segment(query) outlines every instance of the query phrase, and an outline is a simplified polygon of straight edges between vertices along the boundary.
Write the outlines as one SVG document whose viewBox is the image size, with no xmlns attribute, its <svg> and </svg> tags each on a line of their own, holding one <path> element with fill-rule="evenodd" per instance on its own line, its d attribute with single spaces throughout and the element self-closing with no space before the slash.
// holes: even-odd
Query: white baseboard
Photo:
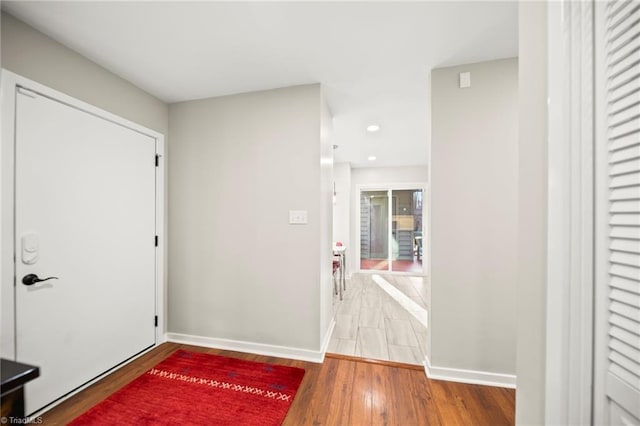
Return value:
<svg viewBox="0 0 640 426">
<path fill-rule="evenodd" d="M 326 353 L 329 345 L 334 328 L 336 323 L 334 318 L 332 318 L 326 333 L 325 334 L 322 345 L 321 344 L 322 361 L 320 362 L 323 362 Z"/>
<path fill-rule="evenodd" d="M 327 333 L 324 338 L 321 348 L 319 351 L 258 343 L 226 339 L 192 335 L 177 333 L 167 333 L 167 341 L 175 343 L 185 344 L 227 350 L 291 359 L 320 363 L 324 362 L 324 356 L 329 343 L 332 331 L 336 323 L 332 320 Z"/>
<path fill-rule="evenodd" d="M 429 379 L 450 381 L 470 384 L 474 384 L 516 389 L 516 375 L 511 375 L 471 370 L 457 369 L 453 368 L 432 366 L 427 356 L 424 362 L 425 372 Z"/>
</svg>

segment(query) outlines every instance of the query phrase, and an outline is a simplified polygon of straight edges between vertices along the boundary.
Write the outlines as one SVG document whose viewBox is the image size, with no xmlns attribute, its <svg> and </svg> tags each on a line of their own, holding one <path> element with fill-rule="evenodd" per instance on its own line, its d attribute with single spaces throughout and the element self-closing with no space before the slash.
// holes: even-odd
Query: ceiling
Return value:
<svg viewBox="0 0 640 426">
<path fill-rule="evenodd" d="M 2 9 L 168 103 L 310 83 L 321 83 L 334 120 L 335 161 L 349 161 L 353 167 L 427 165 L 428 103 L 428 74 L 434 68 L 518 56 L 517 2 L 379 2 L 169 2 L 165 1 L 123 2 L 18 2 L 2 1 Z M 380 126 L 378 133 L 367 133 L 366 126 L 374 123 Z M 378 157 L 375 161 L 366 160 L 371 155 Z"/>
</svg>

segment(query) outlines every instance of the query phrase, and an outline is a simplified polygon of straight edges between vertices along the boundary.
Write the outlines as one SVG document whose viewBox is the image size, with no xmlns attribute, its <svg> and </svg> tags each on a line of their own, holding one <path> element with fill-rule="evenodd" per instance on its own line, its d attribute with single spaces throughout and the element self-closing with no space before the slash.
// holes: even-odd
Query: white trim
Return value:
<svg viewBox="0 0 640 426">
<path fill-rule="evenodd" d="M 14 145 L 15 87 L 12 74 L 2 70 L 0 78 L 0 92 L 2 116 L 0 121 L 1 125 L 0 156 L 0 294 L 1 330 L 0 353 L 4 358 L 15 359 L 15 326 L 14 303 L 14 282 L 15 278 L 13 257 L 14 249 L 13 226 L 14 220 L 13 216 L 14 212 Z"/>
<path fill-rule="evenodd" d="M 159 157 L 159 163 L 156 169 L 156 235 L 158 235 L 159 241 L 156 251 L 156 280 L 155 293 L 156 299 L 155 308 L 158 319 L 158 323 L 155 332 L 155 340 L 157 345 L 166 341 L 166 333 L 168 324 L 167 317 L 167 308 L 165 295 L 167 291 L 167 284 L 165 272 L 166 268 L 166 259 L 165 255 L 168 251 L 167 239 L 168 233 L 165 213 L 166 179 L 167 160 L 166 156 L 164 135 L 157 134 L 156 139 L 156 153 Z"/>
<path fill-rule="evenodd" d="M 432 131 L 427 131 L 427 141 L 426 139 L 428 164 L 427 165 L 427 181 L 425 185 L 425 193 L 423 197 L 423 271 L 425 275 L 426 296 L 427 324 L 432 325 L 432 282 L 431 278 L 432 270 L 432 216 L 431 212 L 432 208 L 432 193 L 431 189 L 432 175 L 432 160 L 433 156 L 432 151 Z M 431 112 L 425 115 L 427 128 L 432 130 L 432 72 L 428 72 L 426 76 L 427 80 L 427 111 Z M 426 329 L 425 343 L 426 347 L 424 349 L 427 359 L 432 353 L 432 337 L 431 326 Z"/>
<path fill-rule="evenodd" d="M 177 333 L 167 333 L 167 337 L 169 342 L 227 350 L 289 359 L 293 359 L 318 363 L 322 363 L 336 322 L 332 320 L 319 351 L 282 346 L 235 340 Z"/>
<path fill-rule="evenodd" d="M 516 376 L 514 375 L 470 370 L 432 366 L 428 357 L 425 357 L 424 364 L 425 372 L 428 378 L 432 380 L 441 380 L 460 383 L 481 385 L 515 389 L 516 387 Z"/>
<path fill-rule="evenodd" d="M 15 359 L 15 324 L 14 287 L 15 267 L 13 258 L 14 248 L 13 228 L 14 220 L 14 165 L 15 103 L 16 87 L 22 87 L 133 130 L 156 139 L 156 151 L 163 161 L 157 171 L 156 194 L 156 231 L 161 243 L 156 251 L 156 277 L 155 302 L 158 324 L 155 333 L 156 346 L 165 340 L 166 314 L 165 305 L 165 271 L 166 226 L 164 209 L 165 195 L 165 150 L 164 135 L 135 123 L 9 71 L 1 69 L 0 99 L 2 110 L 2 122 L 0 148 L 0 279 L 0 307 L 2 311 L 1 353 L 3 357 Z"/>
<path fill-rule="evenodd" d="M 398 276 L 424 276 L 424 274 L 422 273 L 418 274 L 415 272 L 398 271 L 378 270 L 361 270 L 354 272 L 356 273 L 373 275 L 371 274 L 388 274 Z M 346 277 L 350 279 L 350 276 Z"/>
<path fill-rule="evenodd" d="M 321 350 L 320 351 L 322 355 L 322 359 L 321 362 L 323 362 L 326 353 L 331 340 L 332 334 L 336 324 L 334 317 L 332 317 L 331 321 L 323 339 L 321 346 Z"/>
<path fill-rule="evenodd" d="M 609 209 L 609 203 L 602 200 L 607 200 L 609 195 L 608 168 L 607 118 L 606 97 L 606 53 L 605 49 L 606 31 L 606 2 L 596 2 L 594 15 L 595 31 L 595 80 L 599 85 L 595 95 L 595 135 L 597 143 L 595 150 L 595 167 L 596 171 L 595 186 L 596 207 L 595 240 L 595 279 L 597 284 L 595 290 L 594 314 L 597 319 L 594 325 L 594 341 L 593 414 L 593 424 L 610 424 L 610 412 L 606 390 L 608 366 L 608 324 L 604 319 L 609 316 L 608 295 L 609 270 L 608 266 L 609 254 L 609 227 L 608 223 Z"/>
<path fill-rule="evenodd" d="M 548 171 L 546 329 L 545 418 L 547 424 L 591 424 L 591 407 L 593 304 L 593 196 L 594 191 L 593 182 L 593 4 L 589 2 L 564 1 L 550 2 L 547 9 L 548 35 Z"/>
</svg>

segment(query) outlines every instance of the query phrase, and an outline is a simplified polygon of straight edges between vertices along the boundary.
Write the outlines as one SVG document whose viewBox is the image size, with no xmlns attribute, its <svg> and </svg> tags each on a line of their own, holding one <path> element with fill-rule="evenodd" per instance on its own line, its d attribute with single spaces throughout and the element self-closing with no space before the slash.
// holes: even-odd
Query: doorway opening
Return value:
<svg viewBox="0 0 640 426">
<path fill-rule="evenodd" d="M 360 271 L 376 271 L 401 272 L 415 274 L 423 274 L 422 262 L 423 256 L 423 203 L 424 189 L 415 187 L 407 189 L 361 189 L 359 198 L 360 204 Z"/>
<path fill-rule="evenodd" d="M 356 219 L 354 229 L 360 236 L 355 248 L 354 266 L 358 262 L 357 270 L 350 278 L 344 298 L 337 306 L 335 314 L 335 326 L 328 347 L 328 352 L 342 355 L 422 366 L 426 357 L 427 337 L 427 286 L 423 258 L 422 243 L 425 229 L 426 207 L 423 202 L 427 189 L 426 183 L 406 183 L 393 185 L 357 186 L 355 202 Z"/>
</svg>

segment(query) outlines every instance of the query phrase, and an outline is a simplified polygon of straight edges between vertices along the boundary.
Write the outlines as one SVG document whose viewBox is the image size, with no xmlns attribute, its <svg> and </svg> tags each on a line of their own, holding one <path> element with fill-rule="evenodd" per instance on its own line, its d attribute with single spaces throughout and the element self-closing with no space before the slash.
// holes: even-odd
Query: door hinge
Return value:
<svg viewBox="0 0 640 426">
<path fill-rule="evenodd" d="M 158 242 L 159 240 L 157 234 L 155 237 L 155 247 L 158 247 Z"/>
<path fill-rule="evenodd" d="M 154 318 L 154 326 L 157 327 L 158 327 L 158 318 L 157 314 Z"/>
<path fill-rule="evenodd" d="M 156 154 L 155 157 L 155 167 L 158 167 L 159 165 L 159 155 Z"/>
</svg>

